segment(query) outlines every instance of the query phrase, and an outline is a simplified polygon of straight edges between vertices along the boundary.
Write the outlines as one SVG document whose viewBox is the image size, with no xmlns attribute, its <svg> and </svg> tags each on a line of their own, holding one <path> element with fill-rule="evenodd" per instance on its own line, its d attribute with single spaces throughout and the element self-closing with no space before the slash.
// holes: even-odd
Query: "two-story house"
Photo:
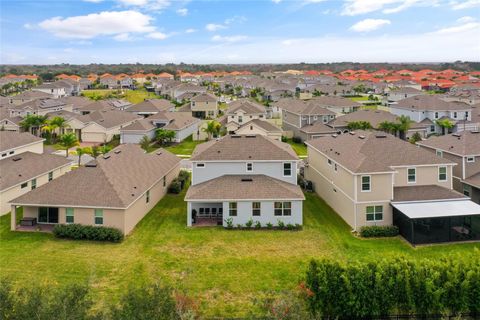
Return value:
<svg viewBox="0 0 480 320">
<path fill-rule="evenodd" d="M 327 136 L 308 141 L 308 164 L 305 169 L 305 178 L 313 183 L 314 190 L 357 232 L 362 226 L 377 225 L 397 225 L 402 236 L 414 244 L 472 239 L 480 239 L 479 227 L 480 207 L 462 194 L 453 190 L 453 169 L 455 162 L 438 156 L 388 134 L 366 131 L 358 131 L 347 134 Z"/>
<path fill-rule="evenodd" d="M 197 95 L 196 95 L 190 99 L 190 107 L 192 114 L 192 116 L 203 119 L 207 118 L 212 119 L 217 117 L 218 113 L 218 100 L 216 96 L 212 94 L 208 93 L 202 93 Z"/>
<path fill-rule="evenodd" d="M 255 119 L 266 120 L 267 116 L 267 112 L 266 107 L 255 102 L 251 101 L 247 99 L 240 99 L 230 103 L 226 112 L 225 113 L 227 117 L 226 120 L 226 124 L 227 132 L 232 134 L 243 125 L 248 122 Z"/>
<path fill-rule="evenodd" d="M 64 157 L 55 155 L 44 154 L 43 143 L 44 139 L 34 136 L 29 133 L 23 133 L 4 131 L 0 131 L 0 170 L 1 174 L 0 185 L 0 215 L 7 214 L 10 210 L 10 206 L 9 202 L 13 199 L 30 191 L 57 178 L 70 170 L 70 161 Z"/>
<path fill-rule="evenodd" d="M 416 96 L 401 100 L 396 103 L 389 104 L 390 112 L 398 116 L 404 115 L 410 117 L 410 119 L 416 122 L 421 122 L 427 119 L 433 122 L 429 129 L 429 133 L 441 134 L 446 133 L 443 129 L 436 121 L 448 119 L 454 126 L 452 132 L 460 131 L 464 129 L 467 130 L 478 127 L 478 124 L 470 123 L 472 119 L 472 107 L 466 103 L 458 101 L 445 101 L 432 95 L 418 95 Z M 462 122 L 462 125 L 457 125 L 458 122 Z M 466 121 L 465 125 L 462 121 Z"/>
<path fill-rule="evenodd" d="M 264 228 L 267 224 L 277 225 L 281 221 L 286 224 L 303 224 L 302 207 L 304 196 L 300 188 L 297 184 L 297 165 L 300 159 L 288 144 L 259 135 L 228 135 L 219 139 L 200 144 L 195 149 L 191 157 L 192 167 L 192 182 L 185 198 L 187 205 L 187 226 L 210 224 L 228 226 L 229 222 L 235 227 L 239 224 L 243 226 L 250 220 L 261 223 Z"/>
<path fill-rule="evenodd" d="M 453 174 L 453 185 L 454 189 L 471 198 L 475 202 L 480 203 L 480 133 L 477 131 L 465 131 L 457 133 L 436 137 L 435 136 L 417 143 L 420 146 L 430 151 L 435 153 L 439 156 L 454 162 L 458 165 L 454 167 Z"/>
<path fill-rule="evenodd" d="M 399 88 L 391 89 L 387 94 L 387 99 L 389 103 L 394 102 L 395 102 L 408 98 L 424 94 L 425 93 L 420 90 L 415 88 L 409 87 L 403 87 Z"/>
</svg>

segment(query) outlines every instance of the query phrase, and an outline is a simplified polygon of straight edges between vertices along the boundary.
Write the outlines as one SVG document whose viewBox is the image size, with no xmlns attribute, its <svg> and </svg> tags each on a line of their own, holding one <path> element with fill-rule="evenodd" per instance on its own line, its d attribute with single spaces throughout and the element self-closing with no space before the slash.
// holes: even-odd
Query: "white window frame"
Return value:
<svg viewBox="0 0 480 320">
<path fill-rule="evenodd" d="M 473 156 L 467 156 L 466 158 L 466 162 L 469 163 L 474 163 L 475 161 L 475 157 Z"/>
<path fill-rule="evenodd" d="M 291 216 L 292 214 L 292 202 L 290 201 L 275 201 L 274 204 L 274 216 L 280 217 L 281 216 Z M 281 214 L 276 214 L 275 210 L 280 210 L 281 212 Z M 289 207 L 287 208 L 286 209 L 286 205 L 287 203 Z M 276 207 L 279 203 L 280 205 L 280 207 Z M 286 211 L 290 213 L 286 214 Z"/>
<path fill-rule="evenodd" d="M 361 192 L 371 192 L 371 175 L 362 175 L 361 178 Z M 368 190 L 364 190 L 363 187 L 364 185 L 363 178 L 368 178 Z"/>
<path fill-rule="evenodd" d="M 407 168 L 407 182 L 408 184 L 412 184 L 416 183 L 416 168 Z M 409 177 L 410 175 L 409 170 L 414 170 L 414 181 L 410 181 Z"/>
<path fill-rule="evenodd" d="M 205 168 L 206 164 L 205 166 L 205 163 L 196 163 L 195 167 L 198 168 Z"/>
<path fill-rule="evenodd" d="M 445 166 L 439 166 L 438 169 L 438 181 L 440 182 L 444 182 L 448 181 L 448 168 Z M 445 179 L 442 180 L 440 177 L 441 177 L 441 173 L 440 171 L 441 169 L 445 169 Z"/>
<path fill-rule="evenodd" d="M 74 212 L 74 208 L 66 208 L 65 211 L 65 220 L 66 224 L 71 224 L 75 223 Z M 72 217 L 73 220 L 70 222 L 68 221 L 68 217 Z M 69 210 L 71 210 L 71 214 L 69 214 Z"/>
<path fill-rule="evenodd" d="M 104 213 L 103 209 L 94 209 L 94 225 L 103 225 L 104 223 Z M 102 222 L 101 223 L 97 223 L 97 218 L 101 218 L 102 220 Z M 101 213 L 101 216 L 96 214 L 98 213 L 96 212 Z"/>
<path fill-rule="evenodd" d="M 383 205 L 373 205 L 369 206 L 366 206 L 365 211 L 366 217 L 365 215 L 366 222 L 382 222 L 383 220 L 384 214 Z M 376 215 L 381 213 L 382 215 L 382 219 L 378 220 L 376 219 Z M 373 214 L 373 220 L 368 220 L 368 214 Z M 368 208 L 373 208 L 373 213 L 368 213 Z M 377 208 L 381 208 L 381 211 L 378 211 L 377 213 Z"/>
<path fill-rule="evenodd" d="M 238 214 L 238 203 L 236 202 L 229 202 L 229 215 L 230 217 L 235 216 L 239 215 Z"/>
<path fill-rule="evenodd" d="M 441 150 L 436 150 L 436 155 L 440 157 L 443 157 L 443 151 Z"/>
<path fill-rule="evenodd" d="M 261 216 L 261 202 L 255 201 L 256 202 L 252 202 L 252 216 Z M 255 205 L 258 204 L 258 208 L 255 208 Z M 258 211 L 258 214 L 255 214 L 256 211 Z"/>
<path fill-rule="evenodd" d="M 253 172 L 253 163 L 251 162 L 247 162 L 246 165 L 246 172 Z M 250 170 L 249 168 L 250 165 Z"/>
<path fill-rule="evenodd" d="M 283 177 L 291 177 L 293 174 L 293 167 L 291 162 L 284 162 L 282 167 L 282 171 Z M 290 166 L 290 174 L 286 175 L 285 174 L 285 166 L 288 165 Z"/>
</svg>

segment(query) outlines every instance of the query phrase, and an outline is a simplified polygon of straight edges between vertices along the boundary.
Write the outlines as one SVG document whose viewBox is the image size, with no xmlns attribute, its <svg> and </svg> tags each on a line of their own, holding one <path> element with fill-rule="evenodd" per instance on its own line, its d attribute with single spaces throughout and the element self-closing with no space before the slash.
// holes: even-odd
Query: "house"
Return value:
<svg viewBox="0 0 480 320">
<path fill-rule="evenodd" d="M 307 142 L 308 152 L 308 162 L 304 173 L 307 180 L 312 182 L 314 190 L 357 232 L 362 226 L 381 225 L 398 225 L 401 235 L 414 244 L 472 239 L 480 239 L 480 230 L 472 229 L 471 219 L 479 219 L 480 207 L 452 188 L 453 167 L 457 164 L 449 159 L 439 157 L 430 152 L 387 134 L 360 130 L 354 133 L 321 137 Z"/>
<path fill-rule="evenodd" d="M 66 80 L 61 80 L 53 82 L 44 83 L 38 86 L 32 88 L 33 91 L 37 91 L 53 95 L 54 98 L 59 98 L 67 96 L 78 95 L 80 91 L 80 86 L 78 82 L 70 79 L 64 79 Z"/>
<path fill-rule="evenodd" d="M 331 111 L 335 112 L 337 114 L 343 114 L 353 112 L 359 110 L 362 105 L 359 103 L 347 98 L 336 96 L 320 96 L 312 99 L 311 101 L 317 105 L 326 108 Z"/>
<path fill-rule="evenodd" d="M 199 118 L 203 119 L 208 118 L 216 118 L 218 114 L 218 100 L 216 96 L 212 94 L 208 93 L 201 93 L 196 95 L 190 99 L 190 108 L 193 116 Z"/>
<path fill-rule="evenodd" d="M 410 119 L 416 122 L 421 122 L 427 119 L 433 122 L 428 133 L 431 134 L 443 134 L 443 128 L 437 124 L 436 121 L 446 119 L 450 121 L 454 126 L 451 130 L 455 132 L 463 129 L 463 126 L 457 126 L 457 122 L 463 120 L 472 121 L 472 107 L 466 103 L 457 101 L 452 101 L 448 102 L 436 97 L 433 95 L 418 95 L 410 98 L 403 99 L 395 103 L 389 104 L 390 112 L 398 116 L 404 115 L 410 117 Z M 478 126 L 478 124 L 469 124 L 464 126 L 467 131 Z"/>
<path fill-rule="evenodd" d="M 23 217 L 35 218 L 38 224 L 63 224 L 74 223 L 86 225 L 101 226 L 117 228 L 124 234 L 130 233 L 138 222 L 145 216 L 166 193 L 169 185 L 178 174 L 180 169 L 180 159 L 162 148 L 153 153 L 146 153 L 138 146 L 127 144 L 118 147 L 110 152 L 67 174 L 23 195 L 11 201 L 12 207 L 11 230 L 17 229 L 15 223 L 17 207 L 23 206 Z"/>
<path fill-rule="evenodd" d="M 4 131 L 0 131 L 0 170 L 1 174 L 0 185 L 0 215 L 7 214 L 10 210 L 10 206 L 9 201 L 30 191 L 59 177 L 70 170 L 71 162 L 64 157 L 53 155 L 43 153 L 43 139 L 34 136 L 29 133 L 21 133 Z"/>
<path fill-rule="evenodd" d="M 458 165 L 454 167 L 453 174 L 453 188 L 458 191 L 469 197 L 476 203 L 480 203 L 480 185 L 479 181 L 480 175 L 480 133 L 477 131 L 463 131 L 456 133 L 437 137 L 433 136 L 426 140 L 420 141 L 417 144 L 423 148 L 437 154 L 439 156 L 454 162 Z"/>
<path fill-rule="evenodd" d="M 161 128 L 167 130 L 171 130 L 175 132 L 174 142 L 180 142 L 189 136 L 198 131 L 201 120 L 197 118 L 192 117 L 191 113 L 187 112 L 169 112 L 161 111 L 147 118 L 136 121 L 131 124 L 120 129 L 120 143 L 139 143 L 144 135 L 151 139 L 155 138 L 156 130 Z"/>
<path fill-rule="evenodd" d="M 314 99 L 306 101 L 291 98 L 291 99 L 279 101 L 282 111 L 282 129 L 285 131 L 290 132 L 289 136 L 306 138 L 300 130 L 305 127 L 313 124 L 318 121 L 325 124 L 334 119 L 336 115 L 336 113 L 316 103 Z M 317 128 L 324 132 L 325 128 Z"/>
<path fill-rule="evenodd" d="M 421 90 L 410 87 L 401 87 L 403 88 L 394 89 L 390 90 L 387 94 L 388 103 L 389 102 L 396 102 L 400 100 L 420 95 L 425 94 Z"/>
<path fill-rule="evenodd" d="M 226 124 L 227 132 L 232 133 L 241 127 L 245 123 L 255 119 L 266 120 L 267 116 L 267 112 L 266 107 L 250 100 L 246 99 L 240 99 L 230 103 L 226 112 L 225 111 L 227 123 Z"/>
<path fill-rule="evenodd" d="M 183 101 L 182 100 L 181 96 L 187 93 L 196 95 L 208 92 L 206 88 L 198 85 L 196 85 L 189 83 L 180 83 L 180 84 L 172 86 L 169 91 L 168 95 L 179 102 Z M 165 90 L 162 89 L 162 94 Z"/>
<path fill-rule="evenodd" d="M 51 112 L 59 111 L 63 110 L 68 111 L 72 111 L 73 106 L 68 104 L 61 99 L 37 99 L 20 104 L 16 105 L 12 105 L 9 107 L 10 117 L 14 117 L 19 116 L 23 118 L 29 115 L 36 115 L 43 116 Z"/>
<path fill-rule="evenodd" d="M 9 96 L 10 102 L 10 104 L 17 105 L 18 105 L 22 104 L 26 102 L 30 102 L 37 99 L 46 99 L 55 97 L 52 94 L 39 91 L 35 91 L 29 90 L 10 97 Z"/>
<path fill-rule="evenodd" d="M 276 226 L 281 221 L 286 224 L 303 224 L 302 209 L 304 196 L 300 188 L 297 184 L 297 165 L 300 159 L 289 145 L 260 135 L 228 135 L 218 139 L 197 145 L 191 157 L 192 167 L 192 183 L 185 197 L 187 204 L 187 225 L 191 226 L 207 224 L 219 224 L 227 227 L 230 223 L 234 226 L 246 224 L 249 220 L 258 221 L 264 226 L 269 223 Z"/>
<path fill-rule="evenodd" d="M 20 124 L 23 120 L 23 118 L 19 116 L 13 116 L 13 118 L 10 114 L 10 111 L 7 106 L 0 106 L 0 131 L 9 131 L 20 132 L 21 127 Z"/>
<path fill-rule="evenodd" d="M 279 128 L 273 124 L 266 120 L 256 119 L 252 119 L 254 120 L 249 120 L 242 125 L 237 129 L 233 132 L 238 135 L 260 135 L 265 136 L 274 140 L 281 141 L 283 131 Z"/>
<path fill-rule="evenodd" d="M 171 112 L 175 111 L 175 106 L 169 100 L 163 99 L 147 99 L 143 101 L 128 108 L 127 111 L 132 113 L 146 117 L 163 111 L 167 111 Z"/>
</svg>

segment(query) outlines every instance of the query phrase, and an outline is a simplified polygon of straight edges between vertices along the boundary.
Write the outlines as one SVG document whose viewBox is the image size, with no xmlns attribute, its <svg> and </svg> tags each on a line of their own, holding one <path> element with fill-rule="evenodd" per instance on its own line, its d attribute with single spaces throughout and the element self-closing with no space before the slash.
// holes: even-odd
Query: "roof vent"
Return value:
<svg viewBox="0 0 480 320">
<path fill-rule="evenodd" d="M 106 154 L 104 156 L 103 154 L 103 159 L 109 159 L 110 157 L 110 155 Z"/>
<path fill-rule="evenodd" d="M 121 150 L 115 150 L 114 153 L 117 154 L 121 153 Z"/>
<path fill-rule="evenodd" d="M 356 132 L 352 131 L 348 133 L 351 135 L 355 135 L 355 133 Z"/>
<path fill-rule="evenodd" d="M 455 137 L 459 137 L 462 136 L 458 133 L 455 133 L 451 135 Z"/>
<path fill-rule="evenodd" d="M 361 135 L 357 138 L 361 139 L 365 139 L 365 136 L 363 135 Z"/>
<path fill-rule="evenodd" d="M 19 157 L 13 157 L 12 160 L 16 162 L 17 161 L 21 160 L 23 158 Z"/>
<path fill-rule="evenodd" d="M 160 152 L 155 153 L 158 155 L 162 155 L 162 154 L 161 150 Z"/>
<path fill-rule="evenodd" d="M 86 164 L 85 163 L 85 167 L 97 167 L 97 162 L 95 161 L 91 161 Z"/>
<path fill-rule="evenodd" d="M 375 137 L 378 138 L 385 138 L 388 136 L 385 134 L 376 134 Z"/>
<path fill-rule="evenodd" d="M 241 181 L 244 182 L 251 182 L 254 180 L 251 178 L 242 178 Z"/>
<path fill-rule="evenodd" d="M 231 135 L 231 138 L 241 138 L 241 136 L 239 135 Z"/>
<path fill-rule="evenodd" d="M 246 138 L 256 138 L 256 135 L 246 135 Z"/>
<path fill-rule="evenodd" d="M 339 135 L 335 134 L 330 135 L 334 138 L 335 138 Z"/>
</svg>

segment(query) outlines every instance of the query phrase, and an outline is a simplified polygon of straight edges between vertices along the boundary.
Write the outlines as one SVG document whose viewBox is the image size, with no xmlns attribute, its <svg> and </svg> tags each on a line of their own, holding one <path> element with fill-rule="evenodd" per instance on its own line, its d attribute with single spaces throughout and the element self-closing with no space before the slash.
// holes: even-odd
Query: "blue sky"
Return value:
<svg viewBox="0 0 480 320">
<path fill-rule="evenodd" d="M 0 62 L 5 64 L 100 63 L 180 63 L 270 63 L 355 61 L 360 62 L 433 62 L 463 60 L 480 61 L 480 0 L 348 0 L 344 1 L 312 0 L 213 1 L 163 0 L 0 0 L 0 39 L 1 43 Z"/>
</svg>

